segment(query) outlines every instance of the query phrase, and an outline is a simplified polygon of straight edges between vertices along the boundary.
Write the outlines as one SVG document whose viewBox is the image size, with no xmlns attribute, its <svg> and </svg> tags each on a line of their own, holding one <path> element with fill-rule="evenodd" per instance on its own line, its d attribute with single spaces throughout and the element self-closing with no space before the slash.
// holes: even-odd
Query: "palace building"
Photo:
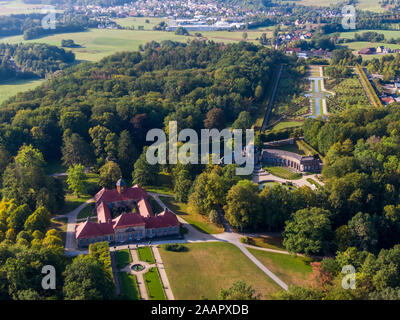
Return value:
<svg viewBox="0 0 400 320">
<path fill-rule="evenodd" d="M 262 149 L 262 160 L 264 163 L 276 166 L 285 166 L 291 168 L 296 171 L 301 172 L 320 172 L 322 168 L 322 164 L 321 160 L 317 157 L 313 156 L 302 156 L 298 154 L 292 152 L 276 149 Z"/>
<path fill-rule="evenodd" d="M 111 243 L 125 243 L 137 240 L 148 239 L 179 234 L 180 230 L 180 224 L 175 214 L 166 208 L 163 212 L 155 215 L 148 200 L 148 193 L 138 185 L 128 188 L 124 180 L 120 179 L 116 184 L 116 189 L 110 190 L 104 188 L 95 195 L 95 207 L 97 214 L 97 222 L 93 222 L 88 218 L 86 221 L 76 225 L 75 236 L 78 247 L 86 247 L 91 243 L 102 241 L 107 241 Z"/>
</svg>

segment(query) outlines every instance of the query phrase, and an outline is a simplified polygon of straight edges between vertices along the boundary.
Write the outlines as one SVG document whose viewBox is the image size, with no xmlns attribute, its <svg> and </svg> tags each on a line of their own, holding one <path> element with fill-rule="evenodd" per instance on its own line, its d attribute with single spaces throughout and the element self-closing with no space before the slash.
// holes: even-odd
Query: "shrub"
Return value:
<svg viewBox="0 0 400 320">
<path fill-rule="evenodd" d="M 244 243 L 245 244 L 254 245 L 255 242 L 254 241 L 251 237 L 245 236 L 246 237 L 242 237 L 240 240 L 240 242 Z"/>
<path fill-rule="evenodd" d="M 167 244 L 163 245 L 163 248 L 168 251 L 179 252 L 183 252 L 188 251 L 188 248 L 182 245 L 178 244 Z"/>
</svg>

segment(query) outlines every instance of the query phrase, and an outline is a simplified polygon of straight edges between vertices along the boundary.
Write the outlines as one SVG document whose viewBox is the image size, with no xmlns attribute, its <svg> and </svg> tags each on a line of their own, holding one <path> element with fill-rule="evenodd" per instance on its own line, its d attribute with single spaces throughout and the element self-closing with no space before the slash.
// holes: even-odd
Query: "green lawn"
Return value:
<svg viewBox="0 0 400 320">
<path fill-rule="evenodd" d="M 294 127 L 298 127 L 303 125 L 303 122 L 297 121 L 284 121 L 280 122 L 273 127 L 272 130 L 280 130 Z"/>
<path fill-rule="evenodd" d="M 318 182 L 317 183 L 314 179 L 310 178 L 305 179 L 311 184 L 314 184 L 317 188 L 321 188 L 322 187 Z"/>
<path fill-rule="evenodd" d="M 137 30 L 139 26 L 143 26 L 145 31 L 146 30 L 153 30 L 153 27 L 157 25 L 162 21 L 166 21 L 167 23 L 167 19 L 162 18 L 148 17 L 126 17 L 128 18 L 123 18 L 111 19 L 123 27 L 133 27 Z M 149 20 L 149 23 L 146 23 L 146 20 Z"/>
<path fill-rule="evenodd" d="M 252 245 L 263 248 L 278 250 L 285 250 L 286 252 L 286 249 L 283 245 L 283 239 L 282 237 L 274 236 L 275 237 L 262 235 L 258 237 L 249 237 L 251 240 L 250 245 Z"/>
<path fill-rule="evenodd" d="M 158 270 L 155 266 L 148 271 L 148 272 L 144 274 L 144 278 L 149 297 L 150 300 L 166 300 L 166 298 L 162 283 L 159 275 Z"/>
<path fill-rule="evenodd" d="M 345 44 L 348 48 L 354 51 L 357 51 L 363 48 L 372 47 L 376 48 L 379 46 L 383 45 L 388 48 L 395 49 L 399 49 L 400 47 L 400 45 L 396 44 L 390 44 L 374 42 L 365 42 L 359 41 L 361 42 L 352 42 Z M 375 54 L 377 55 L 369 55 L 372 57 L 379 57 L 383 55 Z"/>
<path fill-rule="evenodd" d="M 18 36 L 13 36 L 0 39 L 0 42 L 7 43 L 29 43 L 34 42 L 45 43 L 51 45 L 60 46 L 63 39 L 71 39 L 81 47 L 67 49 L 74 52 L 77 60 L 93 61 L 97 61 L 104 57 L 117 52 L 126 51 L 133 51 L 138 50 L 139 46 L 151 41 L 155 41 L 159 42 L 165 40 L 169 40 L 185 42 L 188 38 L 184 36 L 179 36 L 169 32 L 157 31 L 120 30 L 104 29 L 89 29 L 88 31 L 82 32 L 58 34 L 51 35 L 37 39 L 28 40 L 24 40 L 22 35 Z"/>
<path fill-rule="evenodd" d="M 132 258 L 129 250 L 127 249 L 121 249 L 123 250 L 118 250 L 116 253 L 116 258 L 117 268 L 122 269 L 120 268 L 124 268 L 124 267 L 132 262 Z"/>
<path fill-rule="evenodd" d="M 81 219 L 89 217 L 96 216 L 96 213 L 93 211 L 95 207 L 95 203 L 89 203 L 84 209 L 80 211 L 77 217 L 77 219 Z"/>
<path fill-rule="evenodd" d="M 359 31 L 345 32 L 340 33 L 340 38 L 343 39 L 354 39 L 356 33 L 360 34 L 366 32 L 376 32 L 380 34 L 384 34 L 385 38 L 388 39 L 392 38 L 397 39 L 395 38 L 400 38 L 400 30 L 357 30 Z"/>
<path fill-rule="evenodd" d="M 121 288 L 121 298 L 127 300 L 140 300 L 140 294 L 138 286 L 136 277 L 135 276 L 125 272 L 121 272 L 119 273 Z"/>
<path fill-rule="evenodd" d="M 65 199 L 65 204 L 58 214 L 66 214 L 72 211 L 78 207 L 91 198 L 92 197 L 87 195 L 83 196 L 80 196 L 79 198 L 72 194 L 66 194 Z"/>
<path fill-rule="evenodd" d="M 23 92 L 28 91 L 37 87 L 41 84 L 47 80 L 39 79 L 20 79 L 18 80 L 13 80 L 2 82 L 0 82 L 0 104 L 20 92 Z M 1 38 L 0 41 L 1 43 Z"/>
<path fill-rule="evenodd" d="M 305 155 L 305 152 L 299 148 L 299 147 L 296 140 L 296 143 L 292 144 L 285 145 L 277 147 L 274 147 L 274 149 L 284 150 L 287 151 L 295 153 L 302 155 Z"/>
<path fill-rule="evenodd" d="M 22 14 L 24 14 L 41 13 L 41 9 L 43 5 L 44 4 L 28 4 L 26 3 L 22 0 L 8 0 L 10 1 L 6 1 L 0 2 L 0 15 Z"/>
<path fill-rule="evenodd" d="M 236 247 L 232 244 L 221 242 L 215 242 L 213 243 L 196 243 L 184 244 L 190 250 L 183 252 L 177 252 L 167 251 L 163 248 L 159 249 L 175 299 L 191 300 L 203 298 L 212 299 L 216 299 L 220 290 L 228 288 L 236 281 L 243 280 L 249 285 L 252 285 L 256 292 L 261 294 L 263 299 L 267 299 L 282 289 L 267 276 Z"/>
<path fill-rule="evenodd" d="M 174 195 L 172 181 L 172 179 L 169 173 L 161 172 L 158 175 L 158 177 L 156 185 L 148 186 L 144 186 L 144 189 L 149 192 L 158 193 L 163 194 Z"/>
<path fill-rule="evenodd" d="M 168 197 L 160 197 L 160 200 L 171 210 L 177 215 L 181 216 L 187 222 L 201 232 L 208 234 L 215 234 L 224 232 L 224 229 L 208 221 L 208 219 L 202 215 L 189 212 L 187 204 L 178 202 L 172 198 Z"/>
<path fill-rule="evenodd" d="M 300 257 L 299 256 L 295 257 L 291 255 L 263 251 L 261 250 L 249 248 L 249 251 L 261 262 L 270 270 L 287 284 L 290 285 L 305 285 L 309 277 L 312 270 L 311 266 L 309 264 L 312 260 L 308 258 Z"/>
<path fill-rule="evenodd" d="M 146 262 L 150 264 L 155 264 L 156 262 L 153 255 L 151 248 L 148 246 L 144 246 L 146 247 L 140 247 L 137 249 L 138 257 L 139 255 L 139 260 L 142 261 Z"/>
<path fill-rule="evenodd" d="M 291 171 L 290 170 L 283 167 L 271 166 L 265 166 L 264 169 L 265 170 L 278 177 L 289 180 L 297 180 L 302 178 L 302 176 L 300 173 L 296 173 Z"/>
<path fill-rule="evenodd" d="M 325 6 L 327 7 L 331 5 L 335 5 L 344 2 L 341 0 L 299 0 L 295 1 L 285 1 L 282 3 L 293 3 L 297 5 L 312 6 Z M 380 5 L 377 0 L 358 0 L 356 4 L 356 7 L 361 10 L 367 10 L 375 12 L 384 12 L 384 10 Z"/>
</svg>

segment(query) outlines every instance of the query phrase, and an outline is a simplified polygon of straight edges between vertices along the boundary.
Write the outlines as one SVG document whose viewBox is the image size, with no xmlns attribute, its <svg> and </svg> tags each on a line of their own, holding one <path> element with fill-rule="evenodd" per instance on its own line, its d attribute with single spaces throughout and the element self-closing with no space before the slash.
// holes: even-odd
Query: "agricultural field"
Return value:
<svg viewBox="0 0 400 320">
<path fill-rule="evenodd" d="M 10 0 L 8 1 L 4 1 L 0 2 L 0 15 L 22 14 L 39 13 L 41 13 L 41 10 L 42 4 L 27 4 L 22 1 L 24 0 Z"/>
<path fill-rule="evenodd" d="M 77 60 L 95 62 L 106 56 L 123 51 L 133 51 L 138 50 L 139 46 L 151 41 L 157 41 L 170 40 L 186 42 L 188 38 L 185 36 L 179 36 L 172 33 L 160 31 L 117 30 L 89 29 L 88 31 L 82 32 L 58 34 L 51 35 L 38 39 L 24 40 L 22 35 L 3 38 L 1 38 L 0 42 L 5 43 L 25 43 L 34 42 L 45 43 L 50 45 L 61 46 L 62 39 L 72 39 L 76 44 L 82 46 L 75 48 L 67 48 L 75 53 Z"/>
<path fill-rule="evenodd" d="M 295 257 L 291 255 L 269 252 L 256 249 L 249 248 L 249 251 L 262 263 L 270 270 L 287 284 L 290 285 L 305 285 L 312 271 L 312 269 L 310 265 L 311 259 L 299 256 Z"/>
<path fill-rule="evenodd" d="M 21 79 L 17 80 L 13 80 L 2 82 L 0 82 L 0 104 L 20 92 L 28 91 L 37 87 L 41 84 L 45 82 L 47 80 L 39 79 Z"/>
<path fill-rule="evenodd" d="M 341 0 L 300 0 L 296 1 L 281 1 L 284 3 L 294 3 L 299 5 L 312 6 L 327 6 L 334 5 L 344 2 Z M 383 12 L 384 10 L 380 5 L 378 1 L 379 0 L 358 0 L 356 6 L 358 9 L 363 10 L 367 10 L 375 12 Z"/>
<path fill-rule="evenodd" d="M 222 242 L 209 243 L 184 244 L 190 250 L 183 252 L 177 252 L 167 251 L 163 248 L 159 249 L 173 293 L 176 299 L 185 299 L 190 300 L 203 298 L 212 299 L 216 299 L 221 289 L 225 289 L 231 286 L 235 281 L 244 280 L 248 285 L 252 285 L 256 292 L 261 294 L 263 299 L 267 299 L 282 289 L 267 276 L 254 264 L 236 247 L 231 244 Z"/>
<path fill-rule="evenodd" d="M 75 48 L 67 48 L 75 53 L 77 60 L 94 62 L 114 53 L 124 51 L 134 51 L 139 49 L 139 46 L 152 41 L 160 42 L 166 40 L 185 42 L 189 40 L 193 40 L 195 36 L 186 36 L 176 35 L 172 32 L 145 30 L 122 30 L 100 29 L 89 29 L 88 31 L 82 32 L 58 34 L 51 35 L 37 39 L 28 40 L 24 40 L 22 35 L 3 38 L 0 38 L 0 43 L 25 43 L 34 42 L 45 43 L 50 45 L 61 46 L 62 39 L 72 39 L 76 44 L 82 46 Z M 213 31 L 202 32 L 203 37 L 219 42 L 237 42 L 243 40 L 243 32 Z M 248 41 L 256 42 L 256 38 L 261 36 L 266 31 L 248 31 Z"/>
<path fill-rule="evenodd" d="M 350 50 L 357 51 L 364 48 L 371 47 L 378 48 L 376 47 L 381 46 L 383 45 L 388 48 L 393 49 L 400 49 L 400 45 L 398 44 L 390 44 L 375 42 L 366 42 L 360 41 L 358 42 L 352 42 L 345 44 Z M 375 57 L 379 56 L 378 57 L 381 55 L 370 55 Z"/>
<path fill-rule="evenodd" d="M 126 17 L 128 18 L 123 18 L 111 19 L 122 27 L 127 28 L 133 27 L 137 30 L 139 26 L 143 26 L 145 31 L 146 30 L 153 30 L 153 27 L 157 25 L 161 22 L 163 21 L 167 21 L 168 20 L 163 18 L 147 17 Z M 148 20 L 148 22 L 145 21 Z"/>
<path fill-rule="evenodd" d="M 344 32 L 340 33 L 340 38 L 343 39 L 354 39 L 356 33 L 361 34 L 361 33 L 370 32 L 375 32 L 380 34 L 384 34 L 385 38 L 386 39 L 395 38 L 393 39 L 400 38 L 400 31 L 394 30 L 360 30 L 358 31 Z"/>
</svg>

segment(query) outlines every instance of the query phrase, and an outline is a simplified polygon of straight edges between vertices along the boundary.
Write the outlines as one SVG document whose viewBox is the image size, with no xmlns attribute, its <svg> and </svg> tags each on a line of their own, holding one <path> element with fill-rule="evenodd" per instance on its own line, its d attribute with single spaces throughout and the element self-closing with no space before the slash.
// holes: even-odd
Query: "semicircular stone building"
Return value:
<svg viewBox="0 0 400 320">
<path fill-rule="evenodd" d="M 292 152 L 276 149 L 262 149 L 262 159 L 263 163 L 272 165 L 277 166 L 283 166 L 288 167 L 300 172 L 320 172 L 322 168 L 322 162 L 318 157 L 314 156 L 303 156 Z"/>
</svg>

